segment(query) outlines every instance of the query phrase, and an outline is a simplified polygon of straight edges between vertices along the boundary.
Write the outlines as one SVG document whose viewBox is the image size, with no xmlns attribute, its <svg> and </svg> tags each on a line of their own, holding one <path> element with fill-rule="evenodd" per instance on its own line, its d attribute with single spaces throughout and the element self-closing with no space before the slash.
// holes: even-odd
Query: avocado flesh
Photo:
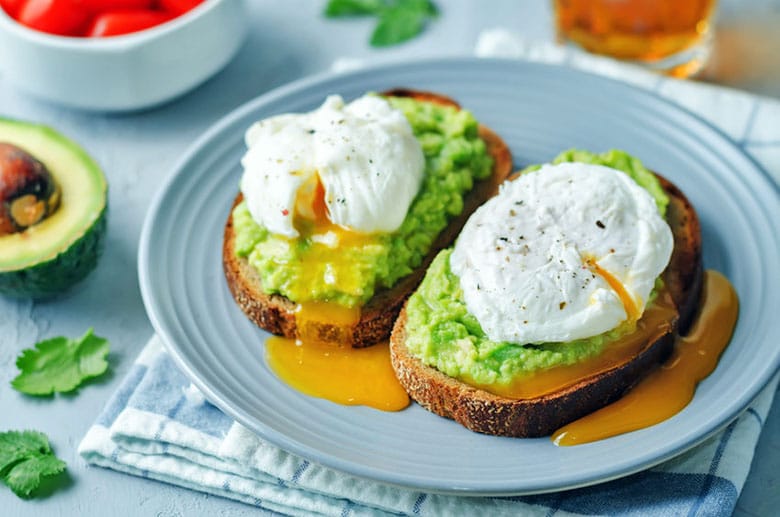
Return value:
<svg viewBox="0 0 780 517">
<path fill-rule="evenodd" d="M 24 122 L 0 118 L 0 140 L 20 147 L 44 163 L 61 189 L 60 207 L 46 219 L 22 232 L 0 236 L 0 294 L 21 297 L 44 298 L 61 292 L 85 277 L 96 266 L 106 228 L 107 192 L 106 180 L 97 164 L 75 143 L 48 127 Z"/>
</svg>

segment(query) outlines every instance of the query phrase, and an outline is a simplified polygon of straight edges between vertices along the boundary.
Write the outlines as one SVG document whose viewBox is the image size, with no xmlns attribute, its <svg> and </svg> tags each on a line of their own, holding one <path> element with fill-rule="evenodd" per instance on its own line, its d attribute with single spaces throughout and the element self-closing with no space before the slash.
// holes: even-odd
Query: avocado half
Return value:
<svg viewBox="0 0 780 517">
<path fill-rule="evenodd" d="M 106 229 L 107 197 L 107 183 L 98 165 L 79 145 L 49 127 L 20 121 L 0 118 L 0 142 L 10 143 L 22 149 L 44 164 L 61 189 L 61 199 L 57 210 L 39 223 L 20 232 L 0 236 L 0 294 L 18 297 L 43 298 L 58 294 L 82 279 L 95 268 L 100 254 Z"/>
</svg>

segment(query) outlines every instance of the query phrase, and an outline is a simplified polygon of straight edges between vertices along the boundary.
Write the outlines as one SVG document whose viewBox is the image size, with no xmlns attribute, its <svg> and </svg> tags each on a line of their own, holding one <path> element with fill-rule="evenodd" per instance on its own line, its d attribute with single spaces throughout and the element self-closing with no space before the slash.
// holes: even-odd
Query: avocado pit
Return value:
<svg viewBox="0 0 780 517">
<path fill-rule="evenodd" d="M 20 147 L 9 143 L 0 142 L 0 236 L 21 232 L 39 223 L 55 212 L 59 205 L 61 194 L 60 188 L 44 164 Z"/>
</svg>

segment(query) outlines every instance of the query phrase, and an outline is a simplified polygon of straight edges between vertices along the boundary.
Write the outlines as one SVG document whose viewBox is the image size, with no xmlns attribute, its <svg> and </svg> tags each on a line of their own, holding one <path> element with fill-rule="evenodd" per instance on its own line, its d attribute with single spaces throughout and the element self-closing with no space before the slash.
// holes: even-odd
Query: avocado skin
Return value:
<svg viewBox="0 0 780 517">
<path fill-rule="evenodd" d="M 107 225 L 107 204 L 101 213 L 92 225 L 88 228 L 78 240 L 51 259 L 20 270 L 4 272 L 0 273 L 0 294 L 17 298 L 26 298 L 41 299 L 50 298 L 66 290 L 86 277 L 97 265 L 99 257 L 102 253 Z"/>
</svg>

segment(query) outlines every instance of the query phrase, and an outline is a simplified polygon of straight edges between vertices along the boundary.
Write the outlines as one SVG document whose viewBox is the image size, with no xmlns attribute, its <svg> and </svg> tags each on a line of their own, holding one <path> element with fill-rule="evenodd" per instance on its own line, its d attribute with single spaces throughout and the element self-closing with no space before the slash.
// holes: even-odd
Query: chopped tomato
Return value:
<svg viewBox="0 0 780 517">
<path fill-rule="evenodd" d="M 19 22 L 33 29 L 53 34 L 73 36 L 80 35 L 89 22 L 90 17 L 88 11 L 84 9 L 81 0 L 28 0 L 20 8 L 17 18 Z"/>
<path fill-rule="evenodd" d="M 177 15 L 180 15 L 192 9 L 203 2 L 203 0 L 157 0 L 161 8 Z"/>
<path fill-rule="evenodd" d="M 25 0 L 0 0 L 0 7 L 10 16 L 15 18 Z"/>
<path fill-rule="evenodd" d="M 175 16 L 165 12 L 149 10 L 123 10 L 121 11 L 106 11 L 96 16 L 86 35 L 89 37 L 100 37 L 113 36 L 131 33 L 147 29 L 166 22 Z"/>
<path fill-rule="evenodd" d="M 98 13 L 106 11 L 122 9 L 152 9 L 154 6 L 154 0 L 81 0 L 82 5 L 94 13 Z"/>
<path fill-rule="evenodd" d="M 163 23 L 190 10 L 200 4 L 204 0 L 0 0 L 0 7 L 21 23 L 35 30 L 58 35 L 100 37 L 120 35 L 144 30 Z"/>
</svg>

